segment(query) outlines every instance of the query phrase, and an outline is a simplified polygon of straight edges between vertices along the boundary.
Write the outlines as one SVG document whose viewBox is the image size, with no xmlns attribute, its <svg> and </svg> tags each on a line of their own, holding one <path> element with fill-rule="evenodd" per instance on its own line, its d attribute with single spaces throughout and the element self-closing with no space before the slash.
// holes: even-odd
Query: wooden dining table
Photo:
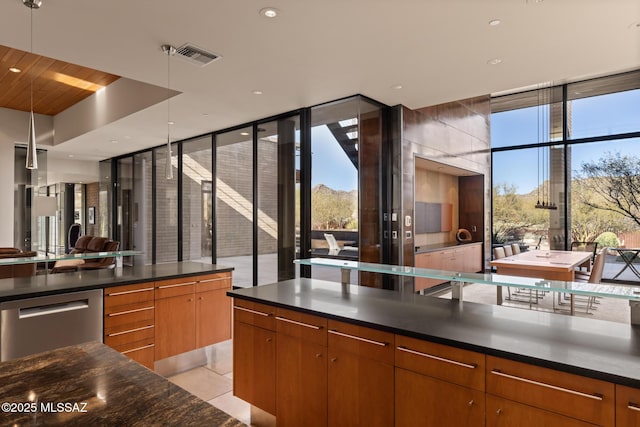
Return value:
<svg viewBox="0 0 640 427">
<path fill-rule="evenodd" d="M 533 250 L 490 261 L 490 265 L 496 268 L 496 274 L 537 278 L 548 280 L 572 282 L 575 278 L 575 269 L 586 261 L 590 259 L 593 253 L 589 252 L 550 250 Z M 501 305 L 503 300 L 502 295 L 502 287 L 499 286 L 497 290 L 497 304 Z M 571 314 L 574 314 L 573 294 L 571 294 Z"/>
</svg>

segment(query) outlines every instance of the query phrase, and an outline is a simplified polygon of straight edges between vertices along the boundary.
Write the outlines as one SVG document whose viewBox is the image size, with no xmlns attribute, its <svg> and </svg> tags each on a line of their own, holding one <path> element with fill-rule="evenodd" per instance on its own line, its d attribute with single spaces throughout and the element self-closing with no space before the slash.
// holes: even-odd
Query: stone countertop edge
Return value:
<svg viewBox="0 0 640 427">
<path fill-rule="evenodd" d="M 82 411 L 66 411 L 61 421 L 58 411 L 44 410 L 36 411 L 38 417 L 35 424 L 34 412 L 0 413 L 0 425 L 67 425 L 165 425 L 169 423 L 177 425 L 203 425 L 246 426 L 242 422 L 103 344 L 97 341 L 73 346 L 65 347 L 0 363 L 0 391 L 4 402 L 25 402 L 29 393 L 33 393 L 39 403 L 66 402 L 78 404 Z"/>
<path fill-rule="evenodd" d="M 464 246 L 475 245 L 480 245 L 484 242 L 473 242 L 463 243 L 455 241 L 451 242 L 448 242 L 418 246 L 414 248 L 415 250 L 415 254 L 434 252 L 442 250 Z"/>
<path fill-rule="evenodd" d="M 233 271 L 233 267 L 211 264 L 191 262 L 183 262 L 127 267 L 123 267 L 121 272 L 111 269 L 105 269 L 66 273 L 59 273 L 27 277 L 0 279 L 0 303 L 4 302 L 57 294 L 114 287 L 159 280 L 165 280 L 204 274 L 210 274 Z"/>
<path fill-rule="evenodd" d="M 321 316 L 327 318 L 473 351 L 623 385 L 640 388 L 640 326 L 516 308 L 466 302 L 462 304 L 452 300 L 397 292 L 351 285 L 351 294 L 343 294 L 339 283 L 310 279 L 293 279 L 268 285 L 228 291 L 228 296 Z"/>
</svg>

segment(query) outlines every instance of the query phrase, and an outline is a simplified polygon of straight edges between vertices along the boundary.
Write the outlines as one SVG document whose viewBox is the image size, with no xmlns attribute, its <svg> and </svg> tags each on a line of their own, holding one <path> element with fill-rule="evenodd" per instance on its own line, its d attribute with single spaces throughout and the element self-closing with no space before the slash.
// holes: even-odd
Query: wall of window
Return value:
<svg viewBox="0 0 640 427">
<path fill-rule="evenodd" d="M 640 247 L 640 194 L 635 188 L 640 189 L 640 114 L 640 71 L 622 74 L 493 98 L 491 122 L 492 150 L 492 232 L 494 245 L 518 241 L 530 247 L 557 249 L 570 249 L 572 242 L 597 241 L 603 246 Z"/>
</svg>

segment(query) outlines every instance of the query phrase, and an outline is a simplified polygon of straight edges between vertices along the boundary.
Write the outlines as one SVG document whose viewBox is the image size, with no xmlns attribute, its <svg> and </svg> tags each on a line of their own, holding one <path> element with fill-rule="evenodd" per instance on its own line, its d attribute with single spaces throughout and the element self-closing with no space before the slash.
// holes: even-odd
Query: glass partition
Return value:
<svg viewBox="0 0 640 427">
<path fill-rule="evenodd" d="M 182 259 L 206 263 L 212 263 L 213 213 L 212 184 L 212 144 L 211 137 L 207 136 L 199 139 L 183 142 L 182 167 Z"/>
<path fill-rule="evenodd" d="M 156 224 L 155 246 L 157 263 L 170 262 L 174 262 L 178 260 L 178 235 L 177 231 L 178 227 L 178 190 L 177 167 L 177 144 L 172 144 L 172 153 L 171 166 L 173 169 L 173 178 L 168 179 L 165 168 L 166 162 L 167 150 L 165 146 L 154 149 L 156 162 L 155 175 L 156 179 L 155 184 L 156 210 L 155 214 Z"/>
<path fill-rule="evenodd" d="M 215 224 L 216 264 L 234 267 L 234 286 L 245 287 L 253 286 L 253 220 L 254 211 L 253 196 L 253 131 L 251 126 L 216 135 L 216 169 L 215 196 Z"/>
</svg>

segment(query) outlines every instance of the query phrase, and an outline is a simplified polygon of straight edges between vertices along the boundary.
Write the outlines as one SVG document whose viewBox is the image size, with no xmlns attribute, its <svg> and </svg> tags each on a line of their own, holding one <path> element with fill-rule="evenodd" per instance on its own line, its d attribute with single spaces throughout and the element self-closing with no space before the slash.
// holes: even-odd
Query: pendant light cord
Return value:
<svg viewBox="0 0 640 427">
<path fill-rule="evenodd" d="M 33 9 L 34 8 L 30 7 L 30 52 L 33 56 Z M 30 76 L 30 109 L 32 115 L 33 113 L 33 78 L 34 66 L 31 67 Z"/>
</svg>

